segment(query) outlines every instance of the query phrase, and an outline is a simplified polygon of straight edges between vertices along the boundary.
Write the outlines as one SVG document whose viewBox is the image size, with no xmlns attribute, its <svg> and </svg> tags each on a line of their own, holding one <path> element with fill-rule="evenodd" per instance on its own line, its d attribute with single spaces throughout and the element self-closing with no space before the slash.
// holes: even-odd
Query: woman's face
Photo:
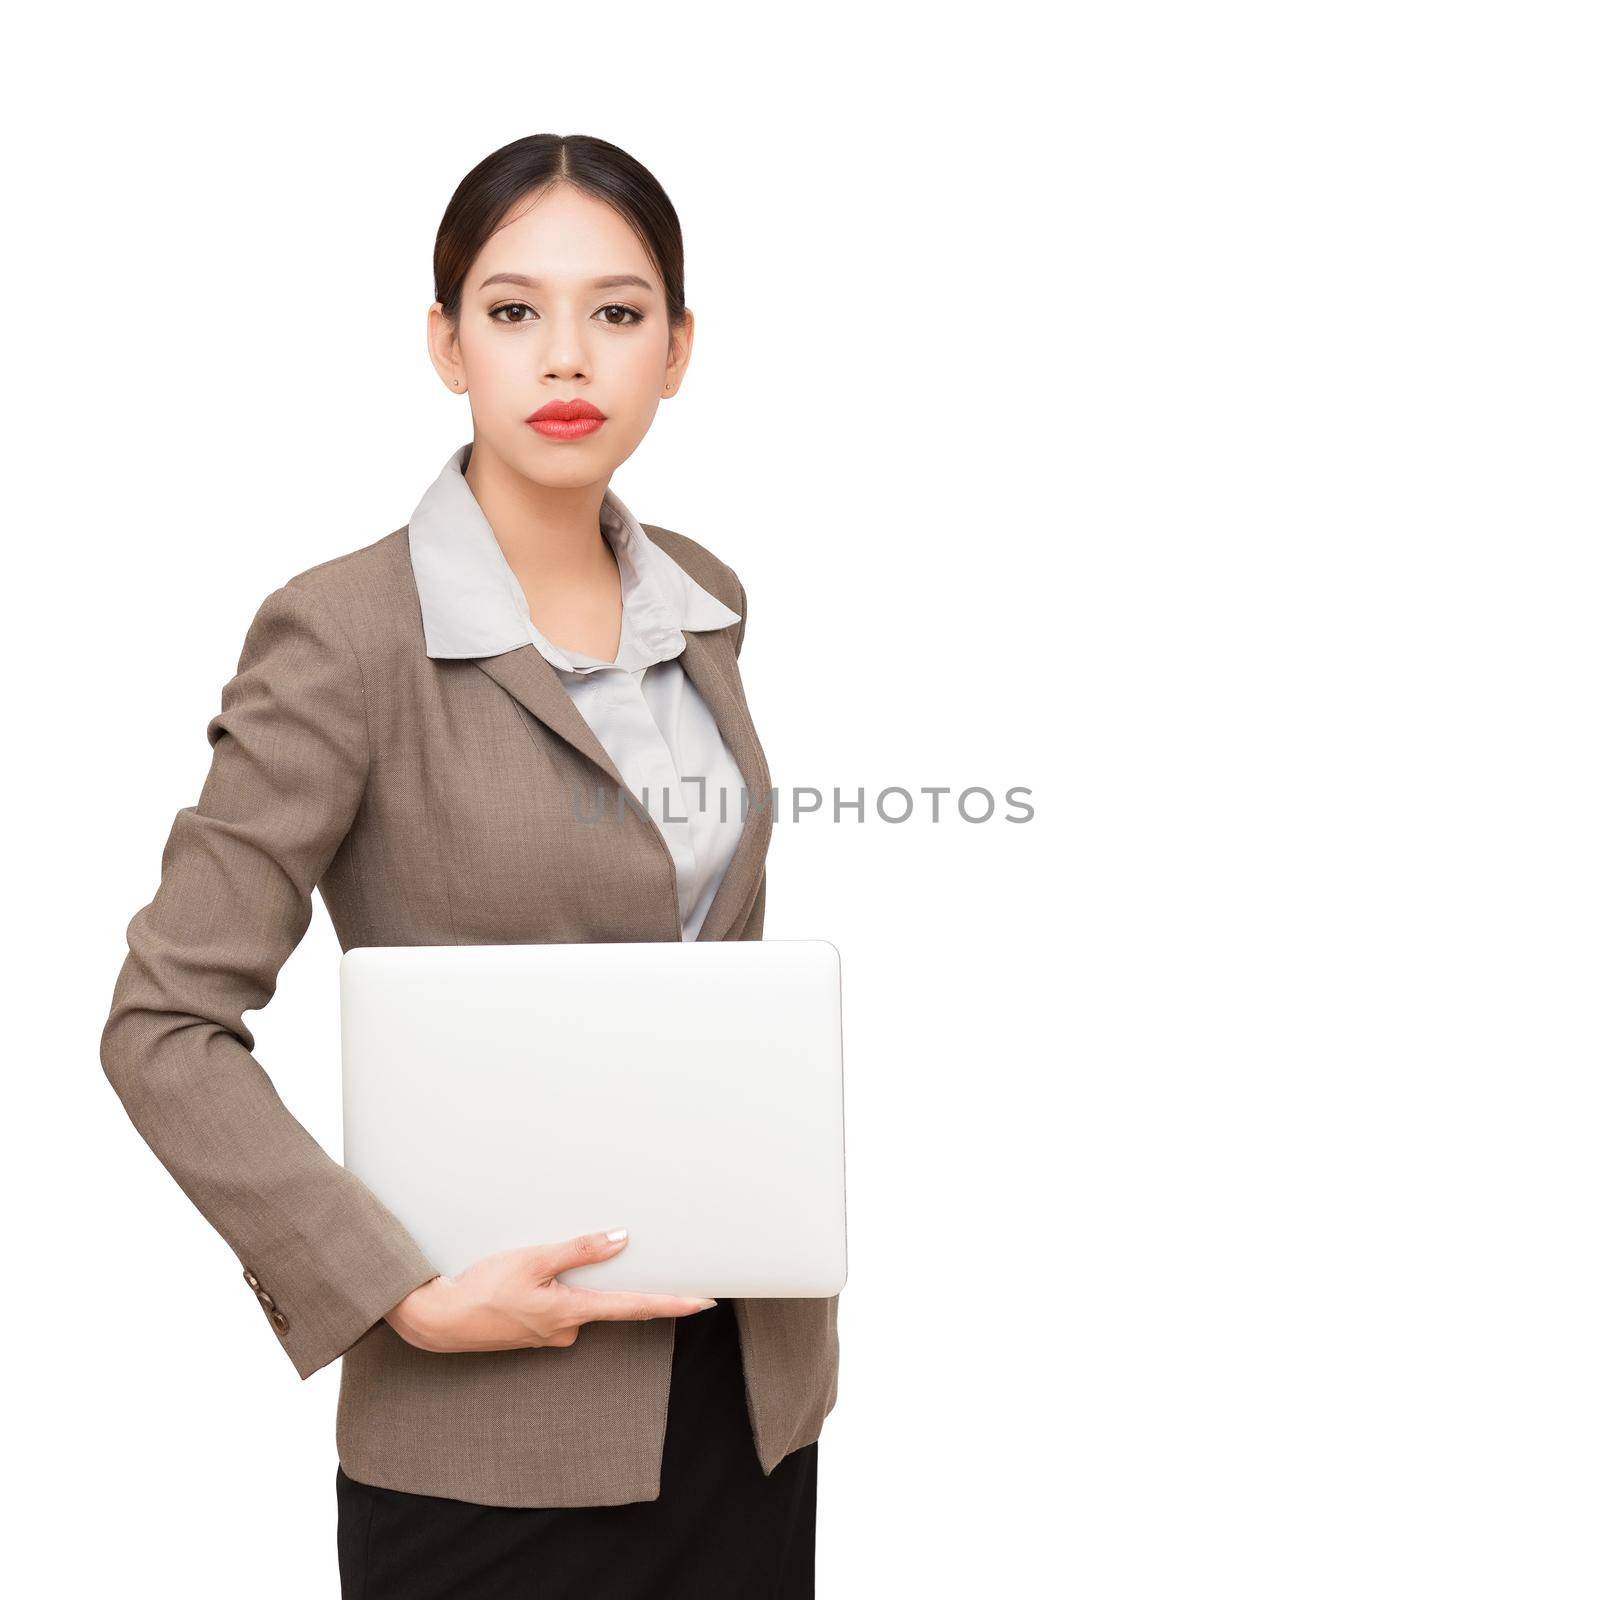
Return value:
<svg viewBox="0 0 1600 1600">
<path fill-rule="evenodd" d="M 612 207 L 563 183 L 524 203 L 484 246 L 464 282 L 458 332 L 451 329 L 436 301 L 429 311 L 429 351 L 442 379 L 470 397 L 476 448 L 485 448 L 534 482 L 553 488 L 574 488 L 605 481 L 631 455 L 648 431 L 662 395 L 676 390 L 686 366 L 693 333 L 692 315 L 674 338 L 668 328 L 664 289 L 648 254 L 631 228 Z M 542 433 L 527 420 L 551 401 L 587 400 L 606 420 L 588 432 L 565 438 Z"/>
</svg>

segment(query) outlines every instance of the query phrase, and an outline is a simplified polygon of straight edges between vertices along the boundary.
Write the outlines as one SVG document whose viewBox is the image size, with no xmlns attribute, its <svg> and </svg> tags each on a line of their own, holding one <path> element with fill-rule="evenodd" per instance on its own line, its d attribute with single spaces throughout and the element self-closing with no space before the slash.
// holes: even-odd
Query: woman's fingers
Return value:
<svg viewBox="0 0 1600 1600">
<path fill-rule="evenodd" d="M 542 1346 L 571 1347 L 584 1323 L 597 1320 L 641 1320 L 692 1315 L 717 1303 L 698 1297 L 579 1289 L 559 1281 L 558 1272 L 615 1256 L 627 1243 L 625 1230 L 586 1233 L 560 1242 L 501 1250 L 479 1260 L 458 1275 L 433 1279 L 395 1310 L 412 1318 L 390 1324 L 410 1342 L 430 1351 L 495 1350 Z M 425 1295 L 427 1304 L 410 1306 Z"/>
<path fill-rule="evenodd" d="M 527 1246 L 520 1252 L 523 1264 L 544 1278 L 554 1277 L 560 1271 L 612 1257 L 627 1244 L 627 1229 L 584 1233 L 560 1242 Z"/>
<path fill-rule="evenodd" d="M 596 1320 L 642 1320 L 670 1316 L 686 1316 L 713 1306 L 717 1302 L 699 1297 L 617 1291 L 595 1291 L 560 1283 L 557 1273 L 615 1256 L 627 1243 L 626 1229 L 585 1233 L 556 1243 L 535 1245 L 511 1252 L 516 1266 L 533 1274 L 551 1290 L 560 1292 L 563 1321 L 570 1325 Z"/>
<path fill-rule="evenodd" d="M 643 1320 L 669 1316 L 685 1316 L 715 1306 L 716 1300 L 661 1294 L 585 1290 L 558 1283 L 555 1287 L 567 1291 L 563 1309 L 576 1321 L 611 1320 Z"/>
</svg>

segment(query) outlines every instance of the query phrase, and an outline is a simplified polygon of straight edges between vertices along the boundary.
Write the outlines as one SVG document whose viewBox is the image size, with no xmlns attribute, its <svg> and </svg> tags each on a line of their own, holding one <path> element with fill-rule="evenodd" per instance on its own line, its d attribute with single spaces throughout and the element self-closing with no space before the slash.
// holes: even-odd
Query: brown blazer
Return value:
<svg viewBox="0 0 1600 1600">
<path fill-rule="evenodd" d="M 312 887 L 319 887 L 341 946 L 680 940 L 673 857 L 656 823 L 619 799 L 623 779 L 534 644 L 482 659 L 429 659 L 406 527 L 380 540 L 300 573 L 262 602 L 206 734 L 214 754 L 198 803 L 176 813 L 153 900 L 133 917 L 100 1050 L 104 1069 L 143 1138 L 239 1258 L 243 1283 L 302 1380 L 343 1354 L 336 1429 L 338 1457 L 350 1477 L 379 1486 L 500 1506 L 598 1506 L 658 1498 L 676 1318 L 583 1324 L 573 1346 L 477 1353 L 424 1353 L 395 1334 L 383 1315 L 437 1271 L 390 1210 L 312 1138 L 274 1091 L 241 1015 L 270 1001 L 280 968 L 310 925 Z M 718 631 L 684 632 L 683 668 L 714 714 L 753 804 L 699 937 L 758 940 L 763 930 L 771 784 L 738 669 L 747 597 L 734 571 L 691 538 L 646 524 L 646 534 L 742 620 Z M 753 1442 L 764 1472 L 817 1437 L 837 1397 L 837 1297 L 735 1300 Z M 609 815 L 594 822 L 597 785 Z"/>
</svg>

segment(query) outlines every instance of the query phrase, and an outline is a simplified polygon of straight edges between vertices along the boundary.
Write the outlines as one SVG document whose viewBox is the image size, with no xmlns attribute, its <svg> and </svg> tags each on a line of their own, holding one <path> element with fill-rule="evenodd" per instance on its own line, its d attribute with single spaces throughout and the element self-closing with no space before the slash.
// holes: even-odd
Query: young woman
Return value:
<svg viewBox="0 0 1600 1600">
<path fill-rule="evenodd" d="M 241 1014 L 266 1004 L 321 892 L 342 946 L 761 938 L 771 780 L 739 678 L 747 599 L 735 572 L 694 539 L 637 521 L 608 485 L 684 378 L 692 341 L 677 214 L 654 178 L 626 153 L 596 138 L 534 135 L 494 152 L 461 181 L 439 229 L 427 343 L 440 380 L 471 403 L 473 440 L 451 456 L 403 529 L 299 573 L 262 602 L 207 734 L 214 756 L 198 803 L 177 813 L 154 900 L 135 915 L 102 1042 L 103 1065 L 139 1132 L 238 1256 L 244 1282 L 302 1379 L 343 1355 L 337 1422 L 338 1555 L 346 1596 L 809 1596 L 812 1591 L 818 1437 L 837 1393 L 837 1299 L 712 1301 L 567 1288 L 556 1274 L 626 1248 L 620 1228 L 507 1251 L 443 1278 L 377 1196 L 319 1147 L 274 1092 Z"/>
</svg>

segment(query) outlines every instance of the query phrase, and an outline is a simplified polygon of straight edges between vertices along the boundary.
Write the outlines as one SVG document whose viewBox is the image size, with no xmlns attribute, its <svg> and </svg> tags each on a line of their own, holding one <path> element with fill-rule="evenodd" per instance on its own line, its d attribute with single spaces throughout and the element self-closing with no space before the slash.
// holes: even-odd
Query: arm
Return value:
<svg viewBox="0 0 1600 1600">
<path fill-rule="evenodd" d="M 127 925 L 128 947 L 101 1040 L 101 1063 L 134 1125 L 176 1181 L 237 1255 L 267 1321 L 303 1380 L 337 1358 L 411 1291 L 438 1274 L 407 1231 L 366 1185 L 329 1156 L 285 1106 L 253 1052 L 254 1038 L 241 1015 L 270 1001 L 280 969 L 311 923 L 311 892 L 340 847 L 363 797 L 370 757 L 363 671 L 340 625 L 310 590 L 293 582 L 267 596 L 248 630 L 237 673 L 222 689 L 221 709 L 206 726 L 213 759 L 197 804 L 178 811 L 163 853 L 157 894 Z"/>
</svg>

